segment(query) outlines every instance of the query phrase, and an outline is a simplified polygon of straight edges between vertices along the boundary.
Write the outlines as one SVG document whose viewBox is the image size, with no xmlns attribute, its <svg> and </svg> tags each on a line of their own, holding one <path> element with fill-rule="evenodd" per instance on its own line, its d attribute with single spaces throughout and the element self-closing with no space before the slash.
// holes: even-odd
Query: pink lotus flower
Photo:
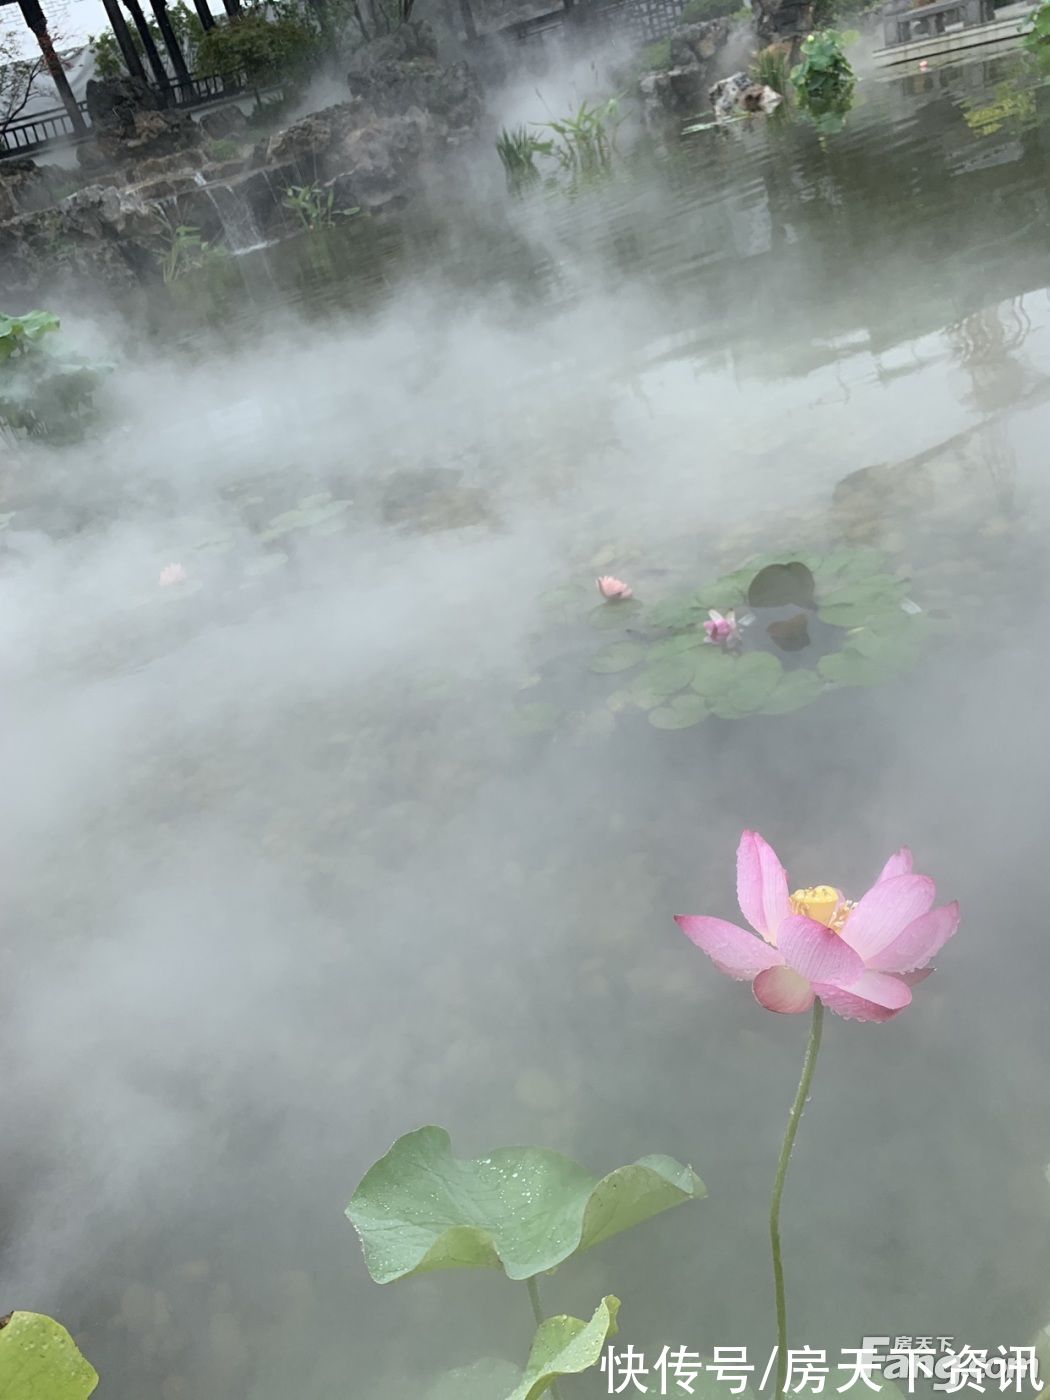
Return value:
<svg viewBox="0 0 1050 1400">
<path fill-rule="evenodd" d="M 735 610 L 730 610 L 725 616 L 713 609 L 709 611 L 709 619 L 703 624 L 706 635 L 705 642 L 726 646 L 730 646 L 740 641 L 740 624 L 736 621 Z"/>
<path fill-rule="evenodd" d="M 920 72 L 925 72 L 929 70 L 929 65 L 927 60 L 921 60 L 918 66 Z"/>
<path fill-rule="evenodd" d="M 159 577 L 159 586 L 169 586 L 186 581 L 187 575 L 185 568 L 179 563 L 170 563 L 161 570 Z"/>
<path fill-rule="evenodd" d="M 934 908 L 935 884 L 931 878 L 913 873 L 911 852 L 905 847 L 889 859 L 872 888 L 854 905 L 832 886 L 819 886 L 788 893 L 787 875 L 771 846 L 756 832 L 744 831 L 737 852 L 737 890 L 740 909 L 758 936 L 728 921 L 704 916 L 675 916 L 684 933 L 729 977 L 751 981 L 756 999 L 769 1010 L 790 1014 L 808 1011 L 816 998 L 845 1019 L 884 1021 L 900 1013 L 912 1000 L 911 986 L 930 975 L 929 962 L 957 930 L 960 915 L 957 902 Z"/>
<path fill-rule="evenodd" d="M 624 601 L 633 598 L 633 591 L 626 583 L 612 576 L 601 576 L 596 579 L 596 584 L 599 592 L 604 599 L 611 601 Z"/>
</svg>

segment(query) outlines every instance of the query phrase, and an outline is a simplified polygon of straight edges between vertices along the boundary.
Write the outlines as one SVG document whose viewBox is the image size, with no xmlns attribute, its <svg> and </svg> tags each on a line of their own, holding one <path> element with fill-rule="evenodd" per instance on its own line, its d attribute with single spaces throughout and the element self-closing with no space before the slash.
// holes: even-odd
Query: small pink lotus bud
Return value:
<svg viewBox="0 0 1050 1400">
<path fill-rule="evenodd" d="M 602 576 L 596 579 L 597 588 L 602 597 L 609 601 L 623 601 L 633 598 L 633 591 L 626 583 L 612 576 Z"/>
<path fill-rule="evenodd" d="M 170 563 L 161 570 L 159 577 L 159 586 L 168 586 L 187 581 L 187 572 L 181 563 Z"/>
</svg>

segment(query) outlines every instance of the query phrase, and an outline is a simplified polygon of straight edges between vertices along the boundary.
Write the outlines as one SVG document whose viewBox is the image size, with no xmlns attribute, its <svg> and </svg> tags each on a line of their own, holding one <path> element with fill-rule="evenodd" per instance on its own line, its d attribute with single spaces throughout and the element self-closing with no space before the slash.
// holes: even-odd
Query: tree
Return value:
<svg viewBox="0 0 1050 1400">
<path fill-rule="evenodd" d="M 32 96 L 36 80 L 48 70 L 42 52 L 31 58 L 22 57 L 17 32 L 6 26 L 0 29 L 0 139 L 9 125 L 23 113 Z"/>
</svg>

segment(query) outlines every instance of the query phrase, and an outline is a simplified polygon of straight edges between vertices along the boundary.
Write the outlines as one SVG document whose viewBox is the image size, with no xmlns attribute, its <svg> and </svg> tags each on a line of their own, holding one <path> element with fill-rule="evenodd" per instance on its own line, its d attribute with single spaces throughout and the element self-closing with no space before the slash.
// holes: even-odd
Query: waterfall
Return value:
<svg viewBox="0 0 1050 1400">
<path fill-rule="evenodd" d="M 214 208 L 223 229 L 226 243 L 231 253 L 236 254 L 246 252 L 262 246 L 265 242 L 248 201 L 230 186 L 225 184 L 208 185 L 206 181 L 201 180 L 198 172 L 198 182 L 205 186 L 208 198 Z"/>
</svg>

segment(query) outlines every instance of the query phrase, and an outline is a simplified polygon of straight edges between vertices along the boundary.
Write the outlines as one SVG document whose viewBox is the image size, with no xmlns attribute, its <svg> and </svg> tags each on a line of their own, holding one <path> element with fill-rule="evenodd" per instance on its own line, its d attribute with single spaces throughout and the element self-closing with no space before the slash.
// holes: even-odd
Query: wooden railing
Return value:
<svg viewBox="0 0 1050 1400">
<path fill-rule="evenodd" d="M 257 107 L 265 96 L 282 90 L 283 84 L 278 81 L 258 85 L 242 71 L 217 74 L 193 75 L 188 79 L 170 78 L 163 88 L 152 86 L 163 107 L 169 109 L 192 110 L 214 103 L 253 98 Z M 83 140 L 90 133 L 77 131 L 72 116 L 61 106 L 13 120 L 0 130 L 0 159 L 25 155 L 53 145 Z M 82 101 L 77 104 L 86 126 L 91 126 L 86 103 Z"/>
</svg>

